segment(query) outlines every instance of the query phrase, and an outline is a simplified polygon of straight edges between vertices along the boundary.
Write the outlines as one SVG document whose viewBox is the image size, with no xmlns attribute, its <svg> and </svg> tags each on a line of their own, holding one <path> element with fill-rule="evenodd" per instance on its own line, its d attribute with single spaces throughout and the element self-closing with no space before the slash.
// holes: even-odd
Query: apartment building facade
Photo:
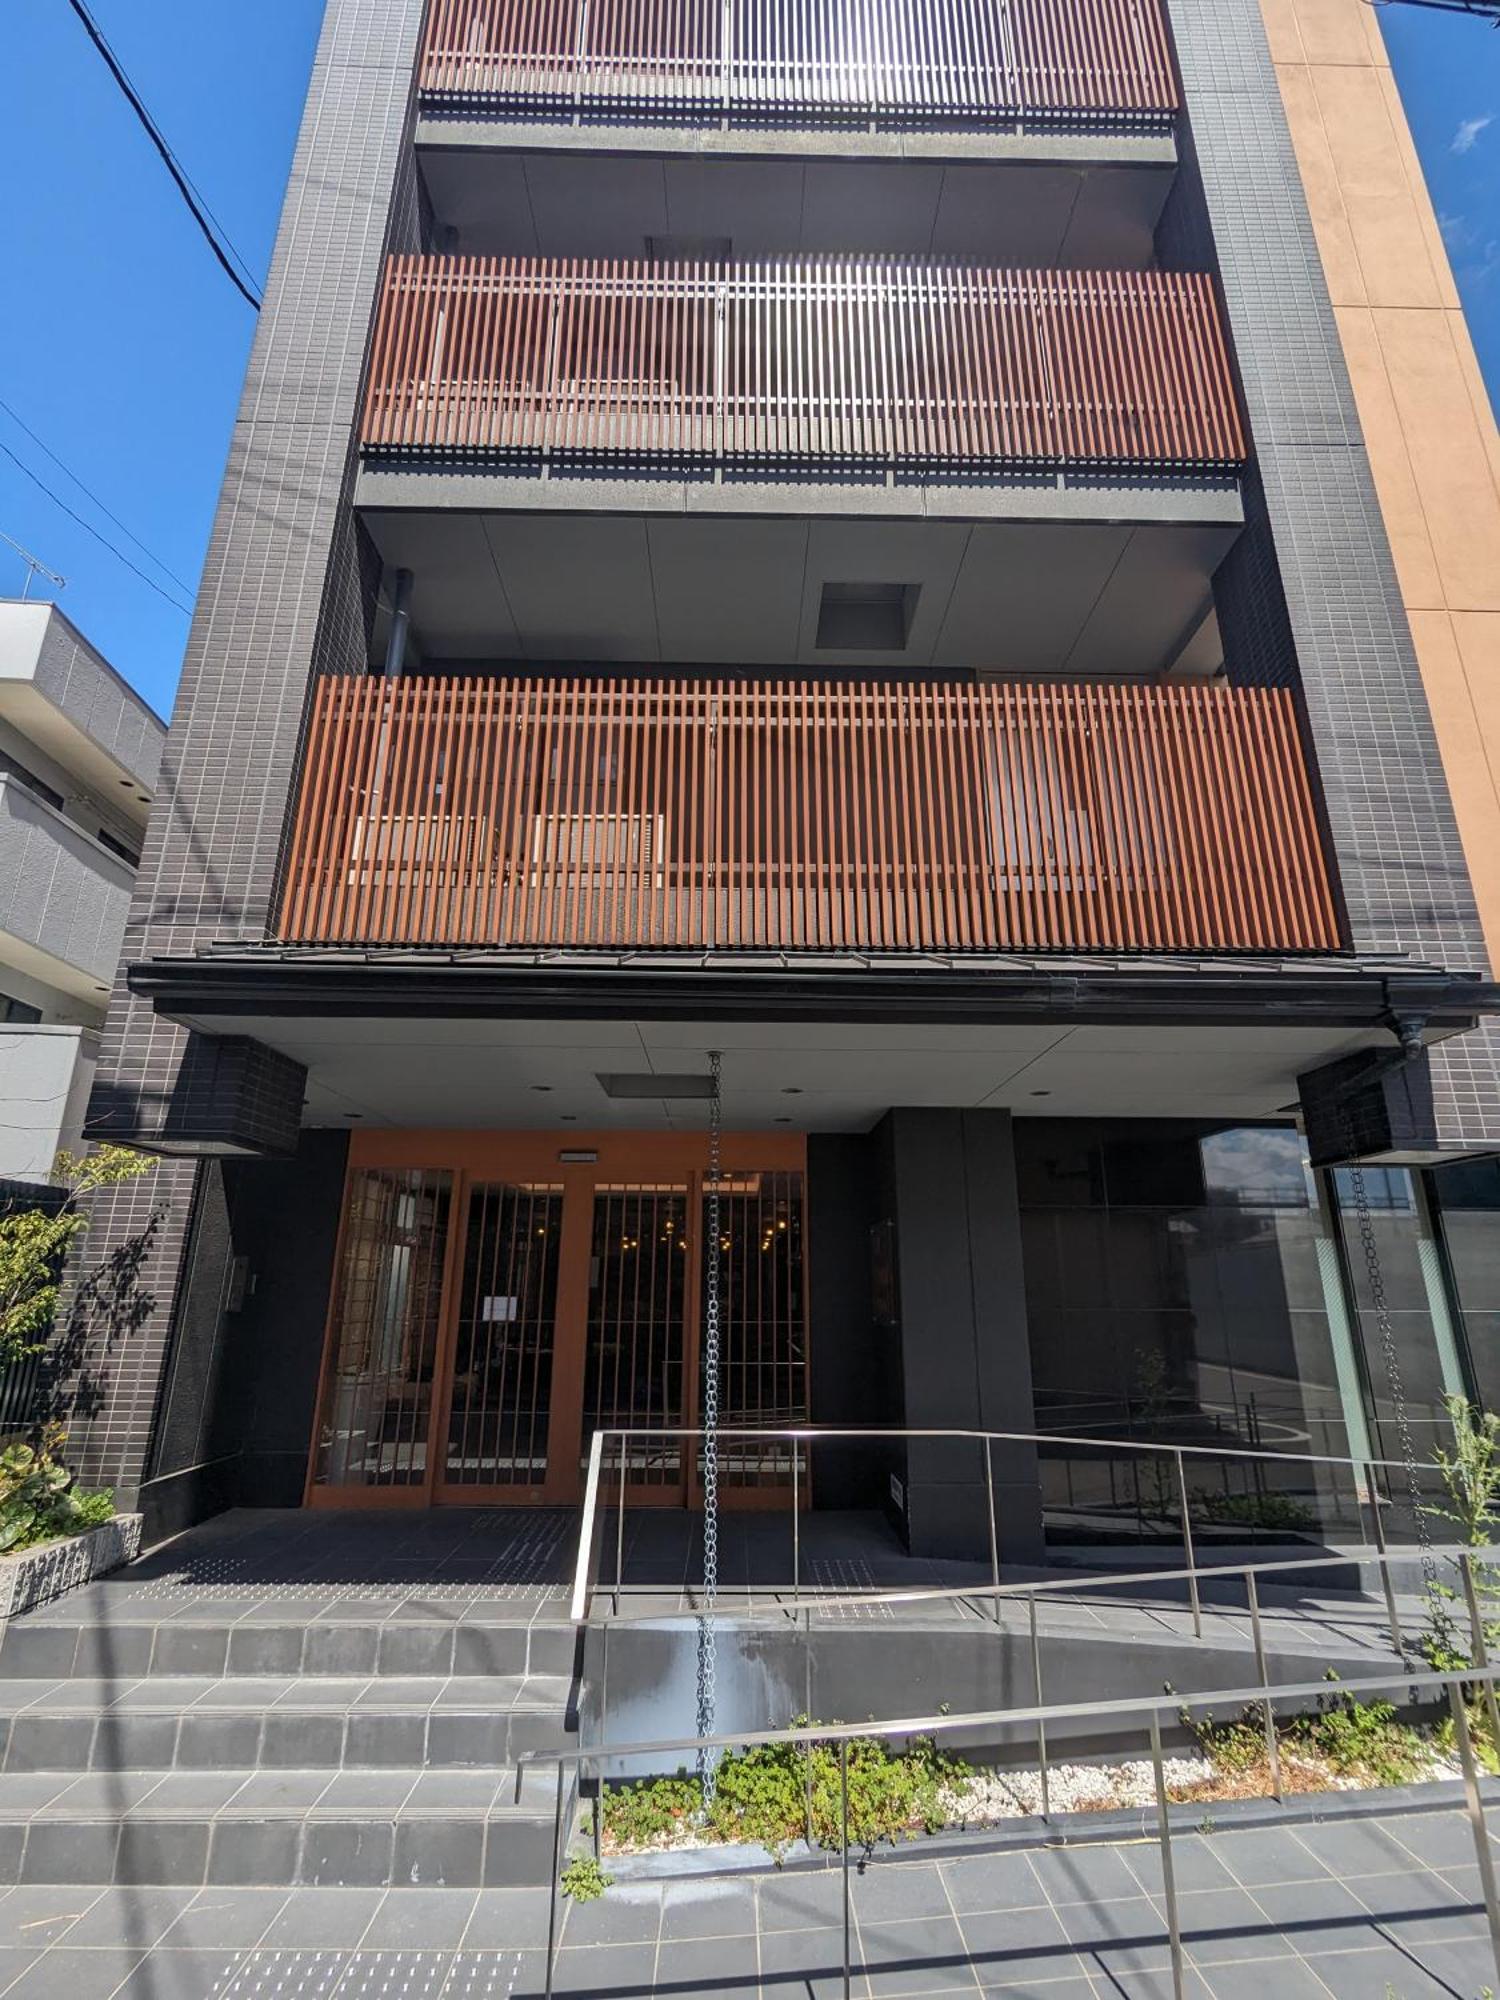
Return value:
<svg viewBox="0 0 1500 2000">
<path fill-rule="evenodd" d="M 80 1148 L 107 1004 L 117 969 L 129 903 L 159 769 L 166 727 L 52 603 L 0 599 L 0 1181 L 28 1186 L 48 1181 L 58 1150 Z"/>
<path fill-rule="evenodd" d="M 573 0 L 330 0 L 109 1023 L 90 1128 L 163 1155 L 157 1174 L 101 1200 L 90 1250 L 132 1248 L 130 1298 L 78 1295 L 81 1462 L 173 1525 L 223 1505 L 572 1505 L 595 1430 L 635 1426 L 622 1471 L 632 1501 L 693 1506 L 706 1288 L 722 1289 L 726 1502 L 887 1506 L 915 1550 L 967 1549 L 985 1531 L 981 1459 L 954 1443 L 851 1443 L 812 1472 L 774 1432 L 796 1424 L 1152 1437 L 1394 1456 L 1393 1345 L 1417 1436 L 1440 1435 L 1445 1392 L 1489 1393 L 1500 1068 L 1486 941 L 1492 812 L 1456 701 L 1483 682 L 1482 551 L 1500 456 L 1374 29 L 1355 0 L 1300 0 L 1263 20 L 1254 0 L 726 0 L 665 10 Z M 1004 1553 L 1142 1529 L 1146 1509 L 1096 1454 L 1020 1441 L 994 1449 Z M 1463 390 L 1467 572 L 1448 568 L 1445 469 L 1402 445 L 1428 418 L 1412 342 L 1435 315 Z M 1373 250 L 1406 202 L 1433 296 L 1388 301 Z M 1384 112 L 1385 154 L 1338 103 L 1350 35 Z M 717 1248 L 706 1242 L 714 1073 L 723 1127 Z M 1226 1525 L 1256 1503 L 1224 1486 Z"/>
</svg>

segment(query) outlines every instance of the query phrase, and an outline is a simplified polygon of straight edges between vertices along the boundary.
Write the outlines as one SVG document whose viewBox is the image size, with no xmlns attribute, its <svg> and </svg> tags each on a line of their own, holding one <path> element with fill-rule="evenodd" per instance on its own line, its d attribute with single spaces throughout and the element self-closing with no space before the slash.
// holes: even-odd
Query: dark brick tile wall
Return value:
<svg viewBox="0 0 1500 2000">
<path fill-rule="evenodd" d="M 330 0 L 205 569 L 158 793 L 124 942 L 123 960 L 265 934 L 313 675 L 363 667 L 371 612 L 371 564 L 351 511 L 355 420 L 376 285 L 386 250 L 421 247 L 423 222 L 409 140 L 414 60 L 423 0 Z M 85 1476 L 134 1490 L 146 1463 L 197 1170 L 174 1162 L 97 1203 L 84 1272 L 125 1255 L 148 1223 L 129 1343 L 114 1341 L 85 1284 L 76 1304 L 69 1348 L 78 1393 L 74 1450 Z M 187 1037 L 117 988 L 103 1038 L 95 1126 L 102 1136 L 149 1141 L 165 1134 Z"/>
<path fill-rule="evenodd" d="M 1487 962 L 1478 916 L 1266 39 L 1257 0 L 1167 0 L 1190 128 L 1183 181 L 1163 221 L 1163 257 L 1217 265 L 1259 472 L 1249 491 L 1250 529 L 1218 591 L 1227 644 L 1253 678 L 1286 680 L 1290 638 L 1353 948 L 1366 954 L 1405 954 L 1458 969 L 1484 970 Z M 1438 1127 L 1449 1144 L 1500 1142 L 1500 1044 L 1488 1030 L 1446 1045 L 1434 1060 Z"/>
</svg>

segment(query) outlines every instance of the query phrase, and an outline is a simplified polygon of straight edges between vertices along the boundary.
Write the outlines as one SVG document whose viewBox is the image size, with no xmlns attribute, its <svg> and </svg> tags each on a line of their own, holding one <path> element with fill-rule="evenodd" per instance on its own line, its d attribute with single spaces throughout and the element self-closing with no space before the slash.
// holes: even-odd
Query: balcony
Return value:
<svg viewBox="0 0 1500 2000">
<path fill-rule="evenodd" d="M 643 458 L 744 472 L 927 468 L 966 474 L 1012 468 L 1229 470 L 1246 456 L 1221 324 L 1207 276 L 1173 271 L 1064 273 L 858 263 L 755 265 L 401 257 L 390 260 L 378 312 L 361 439 L 367 455 L 540 463 L 567 456 L 596 465 L 636 465 Z"/>
<path fill-rule="evenodd" d="M 12 776 L 0 777 L 0 907 L 0 956 L 37 979 L 99 1009 L 115 976 L 133 881 L 133 868 Z"/>
<path fill-rule="evenodd" d="M 316 692 L 278 935 L 286 944 L 858 952 L 1329 952 L 1341 942 L 1289 694 L 1275 689 L 671 680 L 331 677 Z"/>
<path fill-rule="evenodd" d="M 1217 307 L 1206 277 L 1157 271 L 1065 273 L 885 262 L 742 264 L 399 258 L 390 264 L 375 324 L 356 500 L 385 563 L 415 575 L 412 614 L 424 661 L 564 660 L 925 670 L 974 667 L 1009 674 L 1158 673 L 1171 664 L 1209 606 L 1211 577 L 1243 523 L 1237 474 L 1245 449 Z M 825 594 L 869 583 L 913 606 L 896 644 L 830 653 L 822 639 Z"/>
<path fill-rule="evenodd" d="M 433 0 L 422 51 L 419 88 L 428 103 L 563 116 L 650 117 L 752 124 L 791 120 L 983 125 L 1033 117 L 1077 122 L 1128 117 L 1160 124 L 1176 110 L 1177 96 L 1162 13 L 1155 0 L 696 0 L 667 9 L 644 0 L 536 0 L 522 9 L 509 0 Z"/>
</svg>

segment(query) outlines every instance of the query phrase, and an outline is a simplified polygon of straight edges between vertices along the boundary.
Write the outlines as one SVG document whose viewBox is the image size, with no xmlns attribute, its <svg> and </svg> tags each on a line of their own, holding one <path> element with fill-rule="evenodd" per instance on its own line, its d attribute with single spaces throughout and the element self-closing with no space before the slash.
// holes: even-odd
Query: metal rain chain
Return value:
<svg viewBox="0 0 1500 2000">
<path fill-rule="evenodd" d="M 703 1585 L 698 1622 L 697 1687 L 697 1732 L 701 1738 L 716 1734 L 716 1606 L 718 1583 L 719 1474 L 718 1433 L 720 1382 L 721 1262 L 722 1054 L 716 1050 L 709 1052 L 710 1079 L 708 1151 L 704 1224 L 706 1254 L 703 1340 L 701 1365 L 702 1387 Z M 716 1788 L 718 1753 L 707 1746 L 700 1751 L 699 1770 L 704 1811 L 712 1807 Z"/>
</svg>

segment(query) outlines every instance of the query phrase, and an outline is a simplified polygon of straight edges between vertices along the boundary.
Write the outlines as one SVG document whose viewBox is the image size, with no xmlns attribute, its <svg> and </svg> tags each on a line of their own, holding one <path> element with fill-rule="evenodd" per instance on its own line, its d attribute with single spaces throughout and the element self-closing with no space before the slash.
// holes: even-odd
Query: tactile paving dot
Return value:
<svg viewBox="0 0 1500 2000">
<path fill-rule="evenodd" d="M 869 1563 L 857 1558 L 814 1559 L 807 1566 L 809 1582 L 817 1589 L 831 1592 L 859 1594 L 875 1592 L 879 1587 Z M 816 1608 L 815 1617 L 832 1622 L 893 1621 L 896 1614 L 891 1604 L 835 1605 Z"/>
<path fill-rule="evenodd" d="M 355 1952 L 337 1989 L 338 2000 L 435 2000 L 445 1989 L 453 1955 L 446 1951 L 359 1951 Z"/>
<path fill-rule="evenodd" d="M 214 2000 L 328 2000 L 353 1955 L 348 1950 L 290 1950 L 253 1953 L 215 1989 Z"/>
<path fill-rule="evenodd" d="M 515 1991 L 520 1979 L 522 1960 L 518 1953 L 498 1950 L 491 1952 L 460 1952 L 454 1959 L 447 1983 L 442 1992 L 442 2000 L 503 2000 Z"/>
</svg>

